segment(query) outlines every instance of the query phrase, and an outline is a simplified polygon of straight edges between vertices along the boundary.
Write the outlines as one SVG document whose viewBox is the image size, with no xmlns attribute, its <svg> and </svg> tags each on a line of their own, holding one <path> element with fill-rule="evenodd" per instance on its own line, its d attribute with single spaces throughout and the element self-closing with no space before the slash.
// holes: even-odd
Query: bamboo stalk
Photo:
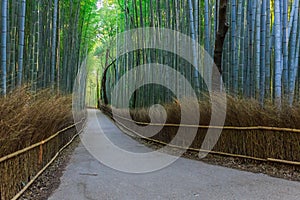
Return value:
<svg viewBox="0 0 300 200">
<path fill-rule="evenodd" d="M 285 164 L 294 165 L 299 165 L 300 167 L 300 162 L 290 161 L 278 159 L 271 158 L 267 158 L 268 161 L 273 162 L 281 163 Z"/>
</svg>

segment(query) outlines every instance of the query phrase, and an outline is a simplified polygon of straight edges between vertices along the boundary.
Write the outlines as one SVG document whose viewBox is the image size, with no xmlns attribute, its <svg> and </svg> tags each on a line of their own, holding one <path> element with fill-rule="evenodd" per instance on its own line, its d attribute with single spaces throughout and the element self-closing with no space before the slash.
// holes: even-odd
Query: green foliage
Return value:
<svg viewBox="0 0 300 200">
<path fill-rule="evenodd" d="M 99 8 L 92 13 L 90 19 L 86 22 L 91 24 L 87 30 L 86 38 L 90 38 L 89 43 L 88 69 L 87 88 L 87 103 L 92 106 L 96 106 L 96 92 L 97 94 L 96 86 L 100 84 L 102 73 L 105 67 L 105 64 L 111 62 L 114 56 L 114 46 L 116 46 L 113 42 L 117 34 L 124 31 L 124 27 L 125 16 L 119 3 L 117 0 L 106 0 L 101 8 Z M 106 57 L 107 53 L 109 62 Z"/>
<path fill-rule="evenodd" d="M 176 0 L 172 1 L 152 0 L 118 0 L 119 11 L 123 12 L 121 23 L 116 23 L 127 30 L 150 26 L 174 29 L 188 35 L 202 45 L 204 45 L 209 54 L 217 60 L 222 72 L 224 87 L 228 93 L 240 98 L 251 98 L 260 99 L 261 105 L 268 101 L 277 102 L 280 108 L 280 101 L 286 101 L 290 98 L 290 104 L 299 100 L 300 96 L 299 90 L 300 80 L 298 71 L 299 65 L 300 26 L 299 5 L 299 0 L 270 0 L 260 1 L 252 0 L 196 1 Z M 108 87 L 112 87 L 126 71 L 138 65 L 150 62 L 166 64 L 183 73 L 188 80 L 197 88 L 200 80 L 200 91 L 206 90 L 204 82 L 199 78 L 197 73 L 192 74 L 194 68 L 190 65 L 183 65 L 182 59 L 167 55 L 157 50 L 144 49 L 129 53 L 119 58 L 115 58 L 112 47 L 107 38 L 111 38 L 115 35 L 113 27 L 114 20 L 105 21 L 101 29 L 104 36 L 94 53 L 106 66 L 116 59 L 116 65 L 111 65 L 113 69 L 108 70 L 107 81 Z M 157 95 L 147 89 L 146 95 L 140 94 L 136 97 L 143 106 L 147 99 Z M 224 31 L 224 46 L 219 49 L 215 48 L 221 42 L 215 38 Z M 112 13 L 107 13 L 104 8 L 102 15 L 112 17 Z M 168 92 L 162 92 L 156 96 L 164 95 L 168 97 Z M 219 21 L 220 10 L 224 21 Z M 194 49 L 185 49 L 193 55 Z M 136 82 L 141 78 L 136 75 Z M 225 31 L 225 25 L 230 27 Z M 132 40 L 138 41 L 139 37 Z M 175 82 L 177 80 L 167 80 Z"/>
<path fill-rule="evenodd" d="M 5 90 L 7 85 L 7 93 L 11 92 L 18 86 L 29 83 L 33 91 L 42 88 L 50 87 L 66 93 L 72 92 L 73 83 L 79 67 L 81 63 L 97 42 L 97 31 L 101 25 L 98 23 L 101 19 L 96 6 L 97 0 L 87 0 L 83 1 L 79 0 L 66 1 L 48 0 L 50 1 L 38 0 L 33 1 L 7 0 L 8 4 L 7 13 L 0 9 L 0 22 L 7 23 L 7 30 L 1 30 L 1 34 L 2 41 L 7 38 L 6 44 L 2 46 L 2 54 L 0 58 L 2 62 L 0 71 L 2 84 L 0 91 Z"/>
<path fill-rule="evenodd" d="M 96 29 L 94 33 L 97 39 L 97 40 L 94 45 L 95 51 L 94 50 L 95 55 L 99 55 L 106 51 L 106 47 L 113 38 L 119 33 L 123 31 L 124 31 L 124 14 L 121 9 L 121 8 L 118 3 L 117 5 L 117 0 L 111 0 L 106 3 L 105 3 L 102 8 L 101 8 L 97 11 L 97 15 L 98 17 L 94 19 L 97 20 L 96 25 L 97 23 Z"/>
</svg>

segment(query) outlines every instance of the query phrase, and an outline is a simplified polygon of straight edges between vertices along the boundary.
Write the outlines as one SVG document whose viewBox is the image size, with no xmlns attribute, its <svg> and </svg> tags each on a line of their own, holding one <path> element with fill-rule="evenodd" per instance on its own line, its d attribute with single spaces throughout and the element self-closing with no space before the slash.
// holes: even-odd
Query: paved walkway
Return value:
<svg viewBox="0 0 300 200">
<path fill-rule="evenodd" d="M 217 166 L 210 165 L 197 161 L 181 158 L 169 166 L 158 171 L 145 174 L 132 174 L 120 172 L 107 167 L 94 158 L 85 148 L 81 142 L 74 152 L 64 174 L 61 178 L 61 185 L 50 198 L 52 200 L 102 200 L 110 199 L 115 200 L 137 200 L 176 199 L 180 200 L 184 199 L 219 200 L 264 200 L 277 200 L 287 200 L 291 199 L 296 200 L 300 199 L 300 182 L 294 182 L 270 177 L 266 175 L 240 171 Z M 100 111 L 89 110 L 89 122 L 85 131 L 91 131 L 96 134 L 94 124 L 96 119 L 101 123 L 105 123 L 106 128 L 110 130 L 107 136 L 115 143 L 127 149 L 147 152 L 150 150 L 124 134 L 109 120 Z M 96 112 L 97 118 L 90 114 Z"/>
</svg>

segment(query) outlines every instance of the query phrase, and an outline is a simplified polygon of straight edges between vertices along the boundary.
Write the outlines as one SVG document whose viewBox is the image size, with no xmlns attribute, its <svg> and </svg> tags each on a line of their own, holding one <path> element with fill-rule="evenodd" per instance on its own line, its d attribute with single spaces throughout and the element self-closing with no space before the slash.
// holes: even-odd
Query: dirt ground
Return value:
<svg viewBox="0 0 300 200">
<path fill-rule="evenodd" d="M 62 176 L 66 166 L 67 166 L 70 159 L 70 157 L 74 150 L 78 145 L 80 141 L 80 137 L 77 137 L 58 157 L 47 169 L 31 186 L 21 197 L 20 200 L 45 200 L 59 187 L 60 183 L 60 177 Z"/>
<path fill-rule="evenodd" d="M 230 157 L 215 155 L 210 154 L 203 159 L 199 159 L 198 152 L 192 151 L 188 151 L 182 156 L 187 158 L 201 161 L 209 164 L 222 166 L 235 169 L 257 173 L 261 173 L 266 174 L 270 176 L 290 180 L 296 181 L 300 181 L 300 166 L 291 165 L 275 163 L 259 161 L 254 161 L 249 159 L 245 159 Z M 164 146 L 144 139 L 140 139 L 134 138 L 141 143 L 155 150 L 160 148 Z M 176 155 L 176 148 L 171 148 L 171 147 L 167 149 L 168 153 Z"/>
</svg>

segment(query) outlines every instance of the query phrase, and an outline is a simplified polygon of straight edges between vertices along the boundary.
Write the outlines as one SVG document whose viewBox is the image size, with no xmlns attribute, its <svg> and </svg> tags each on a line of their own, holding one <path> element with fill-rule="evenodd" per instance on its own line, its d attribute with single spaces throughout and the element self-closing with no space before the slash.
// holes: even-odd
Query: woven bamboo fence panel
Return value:
<svg viewBox="0 0 300 200">
<path fill-rule="evenodd" d="M 76 134 L 75 124 L 68 127 L 46 139 L 45 140 L 26 148 L 4 157 L 0 158 L 0 200 L 6 200 L 14 198 L 16 194 L 17 194 L 40 172 L 67 143 L 68 143 Z M 83 125 L 83 120 L 81 123 L 76 125 Z"/>
<path fill-rule="evenodd" d="M 132 123 L 144 126 L 151 126 L 155 127 L 159 126 L 162 128 L 161 131 L 150 138 L 145 138 L 145 139 L 163 144 L 168 145 L 175 136 L 180 125 L 180 127 L 185 131 L 185 135 L 187 138 L 191 128 L 197 128 L 197 134 L 193 141 L 192 145 L 188 147 L 185 144 L 185 137 L 182 137 L 181 143 L 176 147 L 199 151 L 208 151 L 205 149 L 201 149 L 201 146 L 207 133 L 207 128 L 218 129 L 222 129 L 222 132 L 217 143 L 210 152 L 219 154 L 244 158 L 248 158 L 256 160 L 278 162 L 289 164 L 298 165 L 300 166 L 300 130 L 296 129 L 273 127 L 264 127 L 260 126 L 254 127 L 219 127 L 195 125 L 173 124 L 160 124 L 140 122 L 125 118 L 117 114 L 114 114 L 113 119 L 117 123 L 130 131 L 137 132 L 142 138 L 144 134 L 139 132 L 132 127 Z M 112 117 L 111 109 L 104 106 L 100 107 L 104 113 L 111 117 Z"/>
</svg>

